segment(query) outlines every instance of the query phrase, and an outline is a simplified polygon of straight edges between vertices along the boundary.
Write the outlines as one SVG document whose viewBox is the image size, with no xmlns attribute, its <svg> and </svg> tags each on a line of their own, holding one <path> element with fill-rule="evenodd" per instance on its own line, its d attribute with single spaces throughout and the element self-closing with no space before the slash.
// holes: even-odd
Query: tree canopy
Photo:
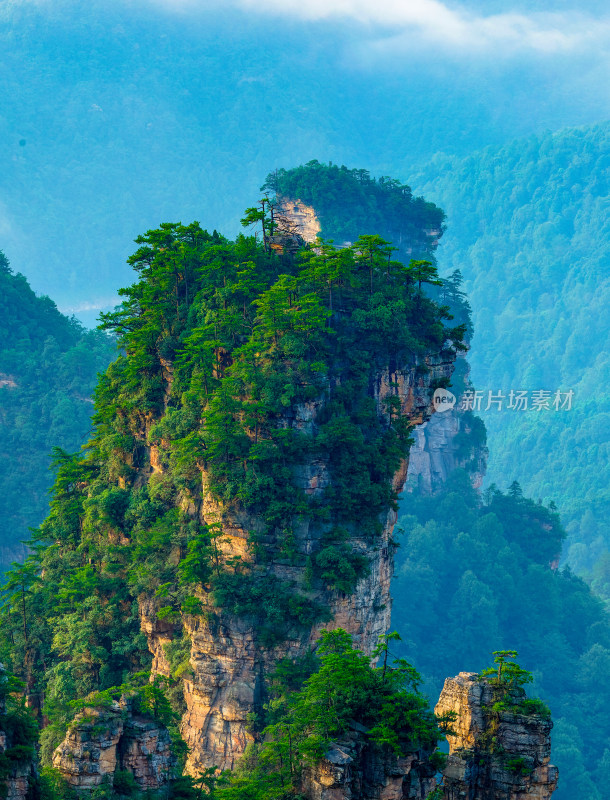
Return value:
<svg viewBox="0 0 610 800">
<path fill-rule="evenodd" d="M 29 538 L 29 528 L 38 526 L 48 511 L 48 490 L 52 483 L 50 452 L 56 446 L 75 451 L 84 443 L 91 429 L 92 395 L 99 371 L 105 369 L 116 353 L 114 339 L 98 331 L 86 331 L 78 322 L 63 315 L 49 298 L 36 296 L 23 275 L 13 273 L 5 255 L 0 250 L 0 487 L 0 574 L 11 560 L 24 557 L 25 549 L 21 543 Z"/>
</svg>

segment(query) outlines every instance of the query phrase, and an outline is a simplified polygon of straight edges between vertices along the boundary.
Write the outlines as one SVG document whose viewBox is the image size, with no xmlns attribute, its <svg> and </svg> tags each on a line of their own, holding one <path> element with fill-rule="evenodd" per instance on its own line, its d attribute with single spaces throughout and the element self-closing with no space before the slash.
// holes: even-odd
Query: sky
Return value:
<svg viewBox="0 0 610 800">
<path fill-rule="evenodd" d="M 321 21 L 335 25 L 353 22 L 370 27 L 370 39 L 378 46 L 396 52 L 397 45 L 410 43 L 416 37 L 428 45 L 432 44 L 444 51 L 465 57 L 486 53 L 496 58 L 528 51 L 544 54 L 564 55 L 607 44 L 610 33 L 610 16 L 594 6 L 587 11 L 584 4 L 568 6 L 551 2 L 540 4 L 540 9 L 531 11 L 532 3 L 524 8 L 503 2 L 503 10 L 490 13 L 488 4 L 486 13 L 466 4 L 448 4 L 435 0 L 268 0 L 262 3 L 258 0 L 225 0 L 225 4 L 247 14 L 294 19 L 301 21 Z M 186 15 L 209 12 L 216 4 L 207 0 L 151 0 L 154 4 L 171 12 Z"/>
<path fill-rule="evenodd" d="M 138 234 L 165 221 L 199 221 L 234 236 L 243 208 L 252 204 L 268 171 L 318 158 L 391 175 L 406 182 L 439 152 L 462 156 L 531 133 L 610 119 L 609 73 L 610 17 L 600 2 L 484 2 L 455 3 L 427 0 L 224 0 L 222 6 L 210 0 L 92 0 L 86 4 L 68 0 L 0 0 L 0 244 L 14 267 L 28 277 L 36 291 L 49 294 L 64 310 L 93 325 L 98 311 L 116 303 L 118 288 L 132 280 L 125 261 Z"/>
<path fill-rule="evenodd" d="M 406 58 L 419 46 L 435 46 L 437 51 L 469 60 L 483 54 L 496 59 L 530 52 L 560 57 L 596 49 L 598 58 L 606 60 L 610 34 L 610 12 L 600 0 L 567 1 L 553 0 L 533 2 L 490 0 L 486 2 L 448 3 L 436 0 L 223 0 L 222 5 L 216 0 L 94 0 L 85 7 L 73 0 L 0 0 L 0 18 L 10 25 L 18 21 L 21 10 L 38 12 L 41 19 L 69 18 L 79 8 L 108 21 L 120 21 L 126 14 L 144 20 L 160 12 L 180 18 L 188 24 L 197 24 L 234 13 L 243 25 L 249 19 L 264 18 L 269 21 L 288 20 L 300 23 L 320 22 L 333 27 L 337 36 L 341 37 L 341 27 L 347 24 L 360 24 L 363 38 L 380 49 L 396 55 L 395 44 L 402 43 L 402 58 Z"/>
</svg>

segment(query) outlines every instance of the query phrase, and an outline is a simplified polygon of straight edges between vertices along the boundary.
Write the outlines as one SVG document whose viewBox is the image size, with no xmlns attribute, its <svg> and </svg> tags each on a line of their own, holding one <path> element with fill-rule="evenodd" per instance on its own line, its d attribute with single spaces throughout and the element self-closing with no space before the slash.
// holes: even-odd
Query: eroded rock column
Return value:
<svg viewBox="0 0 610 800">
<path fill-rule="evenodd" d="M 506 710 L 492 710 L 497 698 L 490 683 L 476 674 L 464 672 L 453 678 L 447 679 L 435 710 L 436 714 L 456 713 L 456 721 L 451 725 L 454 735 L 448 736 L 450 753 L 444 772 L 444 800 L 549 800 L 557 785 L 558 769 L 550 764 L 552 721 L 544 715 L 537 713 L 522 713 L 525 692 L 521 688 L 510 689 L 505 699 Z"/>
</svg>

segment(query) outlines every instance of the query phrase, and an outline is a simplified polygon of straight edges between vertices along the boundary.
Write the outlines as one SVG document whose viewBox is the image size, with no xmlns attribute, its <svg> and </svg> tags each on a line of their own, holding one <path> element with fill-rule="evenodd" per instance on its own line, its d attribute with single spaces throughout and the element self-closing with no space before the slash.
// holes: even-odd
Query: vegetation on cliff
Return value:
<svg viewBox="0 0 610 800">
<path fill-rule="evenodd" d="M 24 683 L 13 676 L 5 672 L 4 667 L 0 664 L 0 800 L 7 796 L 7 780 L 17 770 L 25 768 L 24 772 L 26 776 L 34 762 L 36 753 L 35 747 L 38 736 L 38 727 L 31 714 L 26 707 L 23 695 Z"/>
<path fill-rule="evenodd" d="M 389 653 L 390 643 L 399 638 L 395 633 L 383 636 L 375 653 L 380 658 L 378 666 L 372 666 L 370 657 L 354 647 L 350 636 L 342 629 L 323 632 L 315 653 L 317 663 L 313 672 L 302 684 L 298 665 L 286 660 L 280 663 L 271 681 L 271 698 L 267 710 L 267 724 L 261 741 L 250 746 L 235 772 L 224 776 L 224 784 L 216 793 L 223 800 L 274 800 L 299 794 L 302 769 L 321 760 L 327 753 L 331 743 L 339 741 L 351 730 L 359 730 L 371 745 L 398 756 L 421 750 L 432 753 L 449 718 L 436 719 L 418 688 L 421 678 L 412 666 L 403 659 L 393 659 Z"/>
<path fill-rule="evenodd" d="M 427 298 L 421 284 L 437 280 L 433 266 L 413 261 L 408 267 L 392 259 L 387 243 L 378 236 L 362 236 L 352 247 L 337 251 L 328 246 L 291 253 L 269 249 L 251 235 L 230 240 L 192 225 L 165 224 L 138 239 L 138 250 L 130 260 L 139 280 L 123 292 L 123 306 L 104 318 L 104 327 L 116 333 L 124 351 L 101 378 L 97 389 L 93 436 L 81 455 L 56 451 L 57 476 L 49 516 L 33 536 L 33 551 L 24 564 L 11 572 L 4 596 L 0 650 L 15 672 L 26 681 L 29 699 L 49 720 L 41 739 L 47 760 L 74 711 L 72 700 L 122 684 L 151 663 L 138 616 L 138 599 L 153 598 L 160 617 L 180 626 L 181 615 L 206 614 L 212 625 L 216 611 L 248 617 L 264 647 L 325 617 L 325 607 L 316 600 L 315 587 L 349 593 L 368 566 L 349 544 L 353 524 L 373 541 L 381 529 L 380 517 L 397 501 L 390 479 L 410 446 L 409 430 L 390 396 L 381 419 L 375 409 L 370 382 L 371 370 L 407 362 L 425 372 L 424 355 L 440 351 L 451 338 L 458 347 L 465 329 L 446 327 L 447 310 Z M 244 511 L 259 522 L 250 532 L 248 558 L 225 558 L 218 523 L 204 524 L 194 510 L 205 495 L 221 510 Z M 317 453 L 328 461 L 332 481 L 320 499 L 311 498 L 295 480 L 296 468 Z M 325 533 L 307 562 L 295 551 L 293 525 L 305 514 Z M 296 422 L 298 409 L 320 401 L 316 435 L 305 437 Z M 301 586 L 271 574 L 271 561 L 300 562 L 304 579 Z M 175 652 L 176 675 L 188 654 Z"/>
<path fill-rule="evenodd" d="M 364 232 L 374 232 L 389 240 L 399 249 L 407 248 L 413 258 L 422 257 L 431 250 L 431 246 L 442 233 L 445 214 L 439 207 L 421 197 L 414 197 L 409 186 L 389 177 L 373 178 L 365 169 L 350 169 L 343 165 L 324 164 L 314 160 L 290 170 L 280 169 L 268 175 L 263 189 L 270 189 L 279 196 L 300 201 L 314 208 L 321 224 L 321 236 L 338 242 L 353 242 Z"/>
<path fill-rule="evenodd" d="M 36 297 L 23 275 L 13 273 L 4 254 L 0 252 L 0 487 L 0 572 L 13 560 L 25 554 L 21 542 L 29 537 L 29 528 L 39 525 L 48 511 L 48 490 L 53 482 L 49 470 L 51 449 L 56 445 L 74 451 L 84 443 L 91 429 L 91 396 L 100 370 L 104 369 L 116 353 L 114 342 L 101 332 L 85 331 L 77 321 L 62 315 L 48 297 Z"/>
<path fill-rule="evenodd" d="M 471 488 L 468 476 L 458 471 L 450 477 L 445 488 L 433 497 L 405 495 L 399 522 L 405 533 L 396 557 L 397 567 L 393 587 L 393 623 L 403 638 L 401 654 L 416 661 L 430 696 L 438 696 L 446 676 L 463 671 L 477 671 L 487 663 L 489 651 L 515 646 L 526 663 L 533 665 L 534 690 L 549 706 L 554 720 L 553 761 L 561 771 L 557 798 L 588 797 L 601 800 L 606 782 L 610 728 L 606 711 L 610 698 L 604 676 L 610 662 L 610 622 L 600 600 L 567 568 L 556 567 L 564 533 L 555 510 L 524 498 L 517 483 L 504 493 L 495 488 L 481 496 Z"/>
</svg>

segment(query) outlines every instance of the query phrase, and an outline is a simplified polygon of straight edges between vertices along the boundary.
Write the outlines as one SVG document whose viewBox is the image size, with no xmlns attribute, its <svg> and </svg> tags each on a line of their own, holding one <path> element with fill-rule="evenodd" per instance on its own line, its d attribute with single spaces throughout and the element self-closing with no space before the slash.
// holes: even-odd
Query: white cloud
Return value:
<svg viewBox="0 0 610 800">
<path fill-rule="evenodd" d="M 117 296 L 112 297 L 91 301 L 84 301 L 80 302 L 75 305 L 62 305 L 58 307 L 61 313 L 69 315 L 90 312 L 104 311 L 114 309 L 122 300 Z"/>
<path fill-rule="evenodd" d="M 599 20 L 575 10 L 561 13 L 538 13 L 526 14 L 510 12 L 485 16 L 472 13 L 464 5 L 451 7 L 440 0 L 224 0 L 224 7 L 232 6 L 253 13 L 296 18 L 304 21 L 349 20 L 376 28 L 391 29 L 395 42 L 403 35 L 415 35 L 449 49 L 492 50 L 498 53 L 525 49 L 539 52 L 558 53 L 581 49 L 603 40 L 610 40 L 610 18 Z M 168 8 L 178 11 L 219 8 L 214 0 L 151 0 Z"/>
</svg>

